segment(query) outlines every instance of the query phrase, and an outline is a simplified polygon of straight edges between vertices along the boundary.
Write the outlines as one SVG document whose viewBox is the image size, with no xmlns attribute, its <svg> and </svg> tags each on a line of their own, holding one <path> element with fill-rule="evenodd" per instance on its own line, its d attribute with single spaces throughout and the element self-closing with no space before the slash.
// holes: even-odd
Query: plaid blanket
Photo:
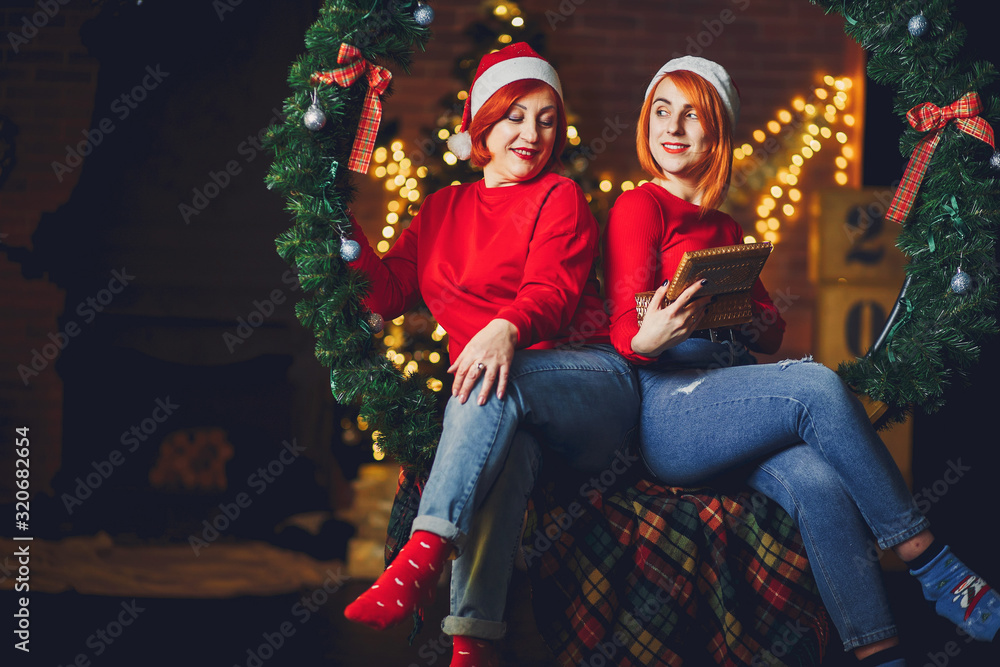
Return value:
<svg viewBox="0 0 1000 667">
<path fill-rule="evenodd" d="M 707 488 L 685 490 L 657 485 L 635 476 L 600 494 L 593 489 L 581 496 L 579 479 L 542 479 L 532 496 L 522 546 L 531 582 L 535 619 L 540 632 L 560 665 L 584 667 L 650 665 L 796 666 L 820 664 L 829 634 L 829 622 L 812 579 L 801 540 L 790 517 L 779 506 L 746 490 L 726 495 Z M 386 547 L 386 559 L 389 563 L 405 542 L 418 505 L 423 478 L 401 471 Z"/>
</svg>

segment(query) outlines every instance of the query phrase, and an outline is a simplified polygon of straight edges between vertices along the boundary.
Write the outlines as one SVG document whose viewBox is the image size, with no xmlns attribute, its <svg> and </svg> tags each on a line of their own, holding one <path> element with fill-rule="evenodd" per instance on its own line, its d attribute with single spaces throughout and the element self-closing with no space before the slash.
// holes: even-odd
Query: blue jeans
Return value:
<svg viewBox="0 0 1000 667">
<path fill-rule="evenodd" d="M 680 351 L 638 371 L 644 407 L 640 419 L 640 448 L 648 467 L 661 480 L 672 485 L 692 485 L 749 463 L 748 485 L 780 504 L 798 524 L 820 594 L 848 650 L 896 635 L 872 535 L 883 550 L 897 545 L 928 527 L 888 451 L 875 433 L 859 401 L 833 371 L 812 361 L 792 361 L 763 365 L 726 366 L 717 353 L 725 345 L 697 339 L 682 342 Z M 700 355 L 703 368 L 696 367 Z"/>
<path fill-rule="evenodd" d="M 504 635 L 503 613 L 514 555 L 519 542 L 527 500 L 536 478 L 542 452 L 539 442 L 560 455 L 570 466 L 583 471 L 599 471 L 611 464 L 638 422 L 639 386 L 629 364 L 608 345 L 592 345 L 572 350 L 523 350 L 515 353 L 504 399 L 497 400 L 494 392 L 482 407 L 472 397 L 464 405 L 452 397 L 446 408 L 442 435 L 412 530 L 427 530 L 453 541 L 461 553 L 452 570 L 452 614 L 444 619 L 443 628 L 446 633 L 493 639 Z"/>
</svg>

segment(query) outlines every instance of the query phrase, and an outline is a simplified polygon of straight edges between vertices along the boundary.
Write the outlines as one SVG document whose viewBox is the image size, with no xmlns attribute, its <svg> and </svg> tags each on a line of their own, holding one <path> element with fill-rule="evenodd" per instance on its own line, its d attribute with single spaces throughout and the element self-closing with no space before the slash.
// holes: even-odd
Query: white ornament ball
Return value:
<svg viewBox="0 0 1000 667">
<path fill-rule="evenodd" d="M 993 153 L 990 159 L 990 166 L 995 170 L 1000 171 L 1000 151 L 998 151 Z"/>
<path fill-rule="evenodd" d="M 341 241 L 340 255 L 343 260 L 348 263 L 355 261 L 361 255 L 361 248 L 359 243 L 353 240 L 347 239 Z"/>
<path fill-rule="evenodd" d="M 303 124 L 311 131 L 317 131 L 323 128 L 326 122 L 326 116 L 322 109 L 317 104 L 312 104 L 303 115 Z"/>
<path fill-rule="evenodd" d="M 972 288 L 972 280 L 971 276 L 959 268 L 950 281 L 950 290 L 954 293 L 960 295 L 966 294 Z"/>
<path fill-rule="evenodd" d="M 925 34 L 928 28 L 928 21 L 922 14 L 918 14 L 910 19 L 908 23 L 908 30 L 910 34 L 916 37 L 919 37 Z"/>
<path fill-rule="evenodd" d="M 377 313 L 371 313 L 367 318 L 367 322 L 373 334 L 380 333 L 384 328 L 384 321 L 381 315 Z"/>
<path fill-rule="evenodd" d="M 422 26 L 427 26 L 431 24 L 434 18 L 434 10 L 429 5 L 420 2 L 414 12 L 414 18 L 417 23 Z"/>
</svg>

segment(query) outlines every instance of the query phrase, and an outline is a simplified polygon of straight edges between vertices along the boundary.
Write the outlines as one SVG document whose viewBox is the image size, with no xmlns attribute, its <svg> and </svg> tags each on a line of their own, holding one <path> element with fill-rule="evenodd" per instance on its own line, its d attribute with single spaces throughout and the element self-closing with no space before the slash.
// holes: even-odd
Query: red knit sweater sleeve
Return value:
<svg viewBox="0 0 1000 667">
<path fill-rule="evenodd" d="M 648 364 L 656 359 L 638 354 L 632 350 L 631 341 L 639 330 L 634 295 L 638 292 L 655 290 L 658 263 L 664 229 L 660 208 L 653 197 L 639 188 L 624 193 L 618 197 L 611 211 L 605 235 L 604 255 L 605 275 L 605 289 L 610 315 L 611 341 L 621 355 L 638 364 Z"/>
<path fill-rule="evenodd" d="M 546 195 L 537 215 L 529 246 L 522 279 L 515 298 L 511 303 L 499 309 L 496 316 L 509 321 L 515 325 L 518 335 L 517 347 L 522 348 L 555 338 L 565 331 L 573 319 L 596 254 L 599 234 L 596 222 L 579 187 L 569 179 L 559 178 Z"/>
<path fill-rule="evenodd" d="M 409 310 L 418 299 L 417 259 L 419 219 L 419 213 L 401 234 L 387 254 L 380 258 L 371 247 L 363 230 L 351 214 L 350 216 L 353 232 L 353 239 L 361 245 L 361 256 L 350 265 L 362 271 L 368 278 L 370 282 L 369 294 L 363 302 L 370 311 L 380 314 L 386 321 L 395 318 Z"/>
</svg>

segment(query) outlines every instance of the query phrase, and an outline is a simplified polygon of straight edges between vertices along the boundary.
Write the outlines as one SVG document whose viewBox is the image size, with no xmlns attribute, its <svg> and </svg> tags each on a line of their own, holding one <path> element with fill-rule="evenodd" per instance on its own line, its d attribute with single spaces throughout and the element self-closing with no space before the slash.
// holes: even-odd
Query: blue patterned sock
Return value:
<svg viewBox="0 0 1000 667">
<path fill-rule="evenodd" d="M 938 555 L 921 568 L 909 571 L 920 582 L 926 599 L 935 603 L 935 608 L 938 614 L 950 620 L 975 639 L 982 641 L 992 641 L 1000 629 L 1000 595 L 951 553 L 950 547 L 945 546 Z"/>
</svg>

